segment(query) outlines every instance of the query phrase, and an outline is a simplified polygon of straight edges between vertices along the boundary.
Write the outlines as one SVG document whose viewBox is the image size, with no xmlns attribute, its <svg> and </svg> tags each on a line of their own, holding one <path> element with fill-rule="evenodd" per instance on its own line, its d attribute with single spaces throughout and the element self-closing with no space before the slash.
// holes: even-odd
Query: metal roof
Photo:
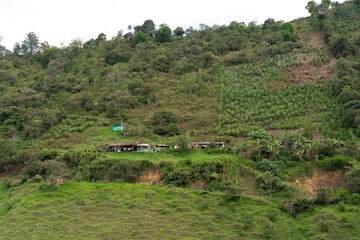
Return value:
<svg viewBox="0 0 360 240">
<path fill-rule="evenodd" d="M 160 144 L 156 145 L 156 147 L 170 147 L 168 145 L 164 144 Z"/>
<path fill-rule="evenodd" d="M 151 146 L 151 144 L 137 144 L 137 146 Z"/>
<path fill-rule="evenodd" d="M 109 147 L 114 146 L 135 146 L 142 143 L 143 142 L 126 142 L 122 143 L 115 143 L 109 144 Z"/>
</svg>

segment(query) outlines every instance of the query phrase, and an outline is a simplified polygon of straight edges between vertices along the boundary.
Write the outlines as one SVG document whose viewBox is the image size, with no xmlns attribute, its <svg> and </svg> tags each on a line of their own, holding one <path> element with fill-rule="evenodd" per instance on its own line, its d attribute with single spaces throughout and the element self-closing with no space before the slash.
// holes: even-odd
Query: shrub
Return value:
<svg viewBox="0 0 360 240">
<path fill-rule="evenodd" d="M 184 187 L 188 186 L 196 180 L 198 176 L 199 175 L 194 172 L 189 169 L 185 168 L 180 168 L 176 170 L 168 174 L 168 175 L 164 180 L 164 182 L 168 184 L 172 184 L 178 187 Z"/>
<path fill-rule="evenodd" d="M 154 112 L 153 116 L 151 119 L 151 124 L 154 125 L 166 125 L 179 122 L 178 121 L 178 118 L 173 112 L 169 111 L 156 111 L 158 112 Z"/>
<path fill-rule="evenodd" d="M 177 124 L 170 124 L 172 125 L 156 126 L 154 129 L 154 133 L 162 136 L 166 135 L 173 136 L 178 135 L 180 134 L 180 130 Z"/>
<path fill-rule="evenodd" d="M 120 179 L 126 182 L 133 182 L 144 172 L 149 170 L 154 165 L 150 161 L 146 160 L 133 161 L 129 160 L 117 159 L 102 158 L 91 162 L 88 169 L 89 173 L 89 179 L 93 181 L 115 181 Z"/>
<path fill-rule="evenodd" d="M 260 161 L 258 165 L 258 169 L 264 172 L 270 172 L 276 175 L 278 175 L 283 171 L 285 167 L 283 162 L 279 161 L 273 161 L 265 159 L 264 159 Z"/>
<path fill-rule="evenodd" d="M 351 157 L 335 156 L 336 157 L 326 158 L 318 162 L 318 165 L 322 168 L 329 171 L 334 171 L 343 169 L 346 167 L 352 166 L 353 159 Z"/>
<path fill-rule="evenodd" d="M 25 165 L 25 173 L 29 175 L 30 176 L 34 176 L 41 173 L 43 169 L 42 168 L 42 162 L 39 160 L 35 158 L 32 158 L 26 162 Z"/>
<path fill-rule="evenodd" d="M 29 180 L 29 176 L 27 175 L 23 175 L 21 179 L 21 184 L 25 183 Z"/>
<path fill-rule="evenodd" d="M 35 175 L 32 179 L 32 180 L 34 183 L 38 183 L 43 182 L 43 177 L 40 175 Z"/>
<path fill-rule="evenodd" d="M 261 174 L 256 177 L 256 183 L 258 187 L 259 188 L 267 193 L 271 194 L 274 193 L 282 191 L 286 186 L 287 185 L 272 173 L 270 172 L 266 172 L 263 174 Z"/>
<path fill-rule="evenodd" d="M 349 191 L 347 190 L 338 190 L 336 193 L 336 195 L 340 201 L 345 203 L 349 203 L 351 198 L 350 197 Z"/>
<path fill-rule="evenodd" d="M 251 159 L 256 162 L 259 162 L 263 159 L 260 153 L 258 152 L 260 151 L 253 151 L 251 155 Z"/>
<path fill-rule="evenodd" d="M 3 186 L 4 186 L 8 188 L 12 187 L 11 186 L 11 182 L 12 183 L 11 179 L 7 178 L 3 178 L 2 181 Z"/>
<path fill-rule="evenodd" d="M 332 149 L 328 147 L 325 147 L 321 148 L 318 152 L 318 159 L 321 160 L 325 159 L 327 157 L 334 157 L 335 155 L 335 150 Z"/>
<path fill-rule="evenodd" d="M 240 53 L 235 53 L 227 55 L 224 60 L 226 64 L 231 65 L 241 64 L 248 63 L 250 62 L 250 58 L 246 56 L 248 55 L 247 54 L 243 52 L 238 52 Z"/>
<path fill-rule="evenodd" d="M 42 166 L 46 175 L 60 176 L 64 176 L 69 170 L 64 162 L 62 162 L 54 160 L 46 160 L 43 164 Z"/>
<path fill-rule="evenodd" d="M 347 178 L 348 180 L 346 186 L 349 190 L 360 194 L 360 168 L 358 167 L 356 168 L 355 168 L 347 174 Z"/>
<path fill-rule="evenodd" d="M 359 205 L 360 203 L 360 194 L 356 193 L 352 193 L 354 194 L 351 194 L 350 199 L 351 197 L 351 203 L 354 204 Z"/>
<path fill-rule="evenodd" d="M 327 204 L 332 201 L 334 200 L 334 195 L 333 191 L 328 188 L 319 188 L 317 191 L 317 197 L 316 201 L 321 204 Z"/>
<path fill-rule="evenodd" d="M 342 212 L 346 212 L 346 204 L 342 201 L 341 201 L 338 206 L 338 210 Z"/>
<path fill-rule="evenodd" d="M 177 124 L 175 123 L 178 121 L 178 117 L 170 111 L 157 111 L 159 112 L 154 112 L 154 114 L 151 120 L 151 124 L 155 126 L 154 129 L 154 133 L 160 135 L 168 135 L 172 136 L 180 134 L 180 130 Z"/>
<path fill-rule="evenodd" d="M 292 204 L 291 202 L 292 210 L 292 214 L 295 215 L 299 214 L 300 213 L 306 212 L 310 212 L 314 210 L 315 208 L 314 204 L 314 200 L 306 198 L 297 198 Z"/>
</svg>

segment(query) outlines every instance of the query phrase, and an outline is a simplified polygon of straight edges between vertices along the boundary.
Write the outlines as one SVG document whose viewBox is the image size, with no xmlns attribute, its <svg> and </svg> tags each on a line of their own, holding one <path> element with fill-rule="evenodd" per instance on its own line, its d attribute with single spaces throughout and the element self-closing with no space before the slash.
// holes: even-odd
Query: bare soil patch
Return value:
<svg viewBox="0 0 360 240">
<path fill-rule="evenodd" d="M 194 190 L 205 190 L 204 188 L 205 182 L 202 180 L 200 180 L 192 184 L 191 189 Z"/>
<path fill-rule="evenodd" d="M 345 185 L 347 180 L 345 171 L 327 172 L 322 172 L 314 171 L 312 178 L 298 179 L 295 180 L 295 184 L 304 189 L 308 191 L 311 196 L 315 196 L 318 189 L 321 188 L 328 188 L 332 190 L 345 188 L 344 187 Z"/>
<path fill-rule="evenodd" d="M 154 169 L 154 168 L 149 171 L 150 172 L 143 174 L 145 175 L 140 176 L 140 177 L 136 182 L 137 184 L 152 185 L 153 185 L 154 182 L 156 182 L 156 186 L 158 186 L 162 185 L 162 182 L 160 181 L 161 175 L 161 170 L 159 169 Z"/>
<path fill-rule="evenodd" d="M 324 50 L 329 54 L 331 54 L 330 48 L 327 43 L 324 35 L 323 32 L 319 31 L 320 32 L 314 32 L 298 33 L 298 35 L 300 39 L 304 44 L 307 47 L 311 48 L 324 47 Z"/>
<path fill-rule="evenodd" d="M 329 68 L 329 63 L 333 64 L 337 61 L 332 55 L 330 48 L 322 32 L 310 32 L 306 33 L 299 33 L 298 35 L 300 39 L 303 43 L 305 47 L 310 48 L 314 48 L 323 47 L 325 52 L 330 56 L 330 61 L 321 65 L 323 66 L 314 66 L 310 64 L 310 63 L 314 56 L 306 56 L 300 52 L 297 56 L 297 59 L 303 63 L 299 66 L 295 67 L 292 71 L 293 78 L 296 84 L 302 84 L 310 82 L 316 82 L 322 80 L 330 80 L 333 76 Z"/>
<path fill-rule="evenodd" d="M 310 82 L 317 82 L 323 80 L 330 80 L 333 76 L 329 68 L 329 63 L 325 63 L 321 66 L 314 66 L 310 64 L 311 60 L 312 60 L 313 56 L 306 56 L 304 59 L 304 55 L 300 54 L 298 54 L 297 59 L 301 61 L 303 63 L 302 64 L 294 68 L 292 71 L 293 78 L 296 84 L 304 84 Z M 330 60 L 330 64 L 331 62 L 333 60 Z"/>
<path fill-rule="evenodd" d="M 287 133 L 289 134 L 294 132 L 298 132 L 300 130 L 298 129 L 270 129 L 266 130 L 270 133 L 270 135 L 274 136 L 278 136 L 282 134 Z"/>
</svg>

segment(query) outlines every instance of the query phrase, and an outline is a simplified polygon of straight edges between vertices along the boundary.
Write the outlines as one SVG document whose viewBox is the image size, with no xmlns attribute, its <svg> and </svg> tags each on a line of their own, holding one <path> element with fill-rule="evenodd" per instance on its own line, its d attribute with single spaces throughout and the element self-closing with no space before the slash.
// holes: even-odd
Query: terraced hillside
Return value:
<svg viewBox="0 0 360 240">
<path fill-rule="evenodd" d="M 201 24 L 200 29 L 178 29 L 172 33 L 168 26 L 162 24 L 157 31 L 151 19 L 124 34 L 120 33 L 108 41 L 103 33 L 85 43 L 75 39 L 69 46 L 59 48 L 40 43 L 34 33 L 29 33 L 23 42 L 10 51 L 0 51 L 0 239 L 219 239 L 357 239 L 359 230 L 360 178 L 359 152 L 360 96 L 359 26 L 360 8 L 358 1 L 348 1 L 342 4 L 308 2 L 309 17 L 284 22 L 267 19 L 263 24 L 232 22 L 228 25 L 210 27 Z M 108 152 L 108 144 L 122 142 L 164 143 L 172 148 L 166 152 Z M 196 141 L 210 141 L 208 149 L 187 149 L 188 143 Z M 112 126 L 122 122 L 125 132 L 113 131 Z M 216 148 L 215 140 L 225 142 L 225 149 Z"/>
</svg>

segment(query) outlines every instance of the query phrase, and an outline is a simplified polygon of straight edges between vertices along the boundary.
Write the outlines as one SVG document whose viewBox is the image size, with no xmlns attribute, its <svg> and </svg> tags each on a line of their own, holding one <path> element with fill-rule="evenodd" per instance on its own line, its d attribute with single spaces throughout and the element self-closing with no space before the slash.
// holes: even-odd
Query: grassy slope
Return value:
<svg viewBox="0 0 360 240">
<path fill-rule="evenodd" d="M 154 239 L 204 238 L 209 239 L 340 239 L 354 239 L 360 229 L 359 207 L 349 206 L 346 213 L 340 212 L 335 206 L 325 207 L 319 207 L 312 213 L 300 214 L 295 220 L 290 214 L 280 211 L 276 204 L 266 199 L 243 197 L 239 200 L 230 200 L 223 193 L 212 193 L 173 188 L 128 184 L 67 183 L 52 191 L 50 186 L 39 184 L 24 185 L 19 187 L 0 190 L 0 239 Z"/>
</svg>

